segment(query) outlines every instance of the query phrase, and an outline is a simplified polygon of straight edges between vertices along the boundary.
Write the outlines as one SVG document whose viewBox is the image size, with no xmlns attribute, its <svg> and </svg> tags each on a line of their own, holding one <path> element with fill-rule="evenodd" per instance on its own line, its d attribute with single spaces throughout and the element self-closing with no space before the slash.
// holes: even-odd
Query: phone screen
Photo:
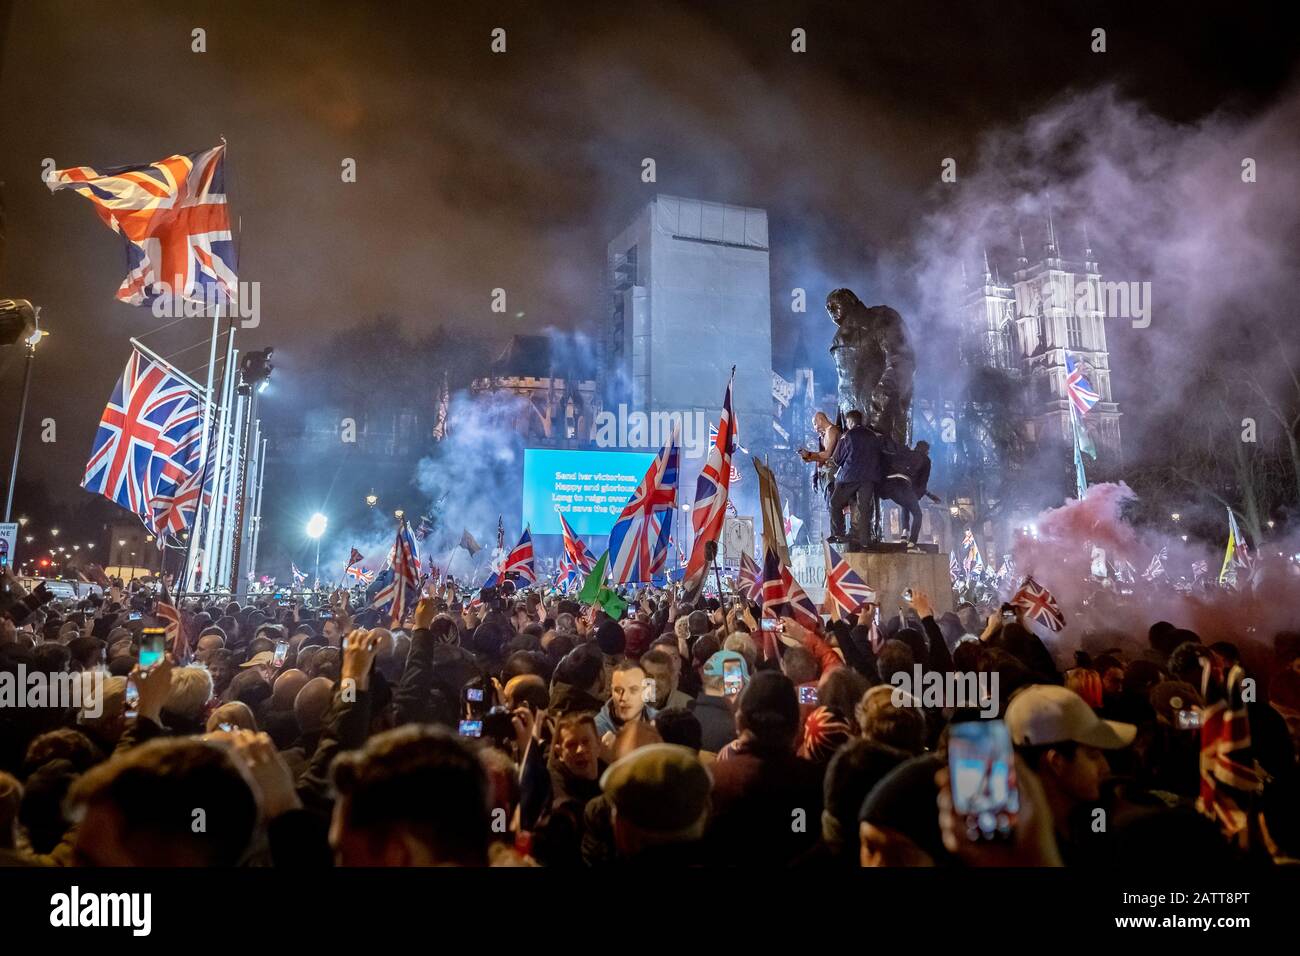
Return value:
<svg viewBox="0 0 1300 956">
<path fill-rule="evenodd" d="M 142 618 L 141 612 L 137 611 L 131 611 L 128 616 L 128 620 L 132 621 L 136 621 Z"/>
<path fill-rule="evenodd" d="M 161 662 L 165 650 L 165 628 L 147 628 L 142 631 L 139 664 L 141 668 L 146 670 Z"/>
<path fill-rule="evenodd" d="M 724 693 L 728 696 L 734 696 L 740 693 L 743 685 L 743 676 L 740 661 L 728 660 L 723 662 L 723 677 Z"/>
<path fill-rule="evenodd" d="M 762 631 L 774 632 L 780 630 L 780 622 L 773 618 L 765 617 L 760 620 L 760 627 Z"/>
<path fill-rule="evenodd" d="M 819 701 L 817 686 L 799 686 L 799 700 L 801 704 L 817 704 Z"/>
<path fill-rule="evenodd" d="M 955 813 L 963 820 L 967 837 L 972 840 L 1010 839 L 1019 809 L 1019 798 L 1015 775 L 1012 742 L 1003 721 L 981 719 L 956 723 L 951 726 L 948 748 L 953 805 Z"/>
<path fill-rule="evenodd" d="M 459 736 L 472 737 L 476 738 L 481 737 L 483 724 L 483 720 L 472 720 L 466 719 L 459 722 L 458 730 Z"/>
<path fill-rule="evenodd" d="M 471 688 L 466 688 L 466 700 L 474 702 L 482 702 L 484 698 L 483 695 L 483 690 L 480 688 Z"/>
<path fill-rule="evenodd" d="M 133 679 L 128 678 L 125 693 L 125 717 L 129 719 L 134 719 L 137 715 L 138 702 L 139 692 Z"/>
<path fill-rule="evenodd" d="M 276 643 L 275 653 L 273 660 L 273 666 L 278 668 L 283 665 L 287 656 L 289 645 L 288 640 L 281 640 Z"/>
</svg>

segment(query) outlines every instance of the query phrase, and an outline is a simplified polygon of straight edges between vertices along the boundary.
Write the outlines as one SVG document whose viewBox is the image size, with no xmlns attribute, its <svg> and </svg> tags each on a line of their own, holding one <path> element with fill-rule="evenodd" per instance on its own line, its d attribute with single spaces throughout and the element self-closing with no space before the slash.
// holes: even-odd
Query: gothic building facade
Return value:
<svg viewBox="0 0 1300 956">
<path fill-rule="evenodd" d="M 1102 461 L 1118 461 L 1122 452 L 1119 407 L 1112 393 L 1110 360 L 1105 327 L 1107 294 L 1099 265 L 1084 230 L 1082 258 L 1066 258 L 1059 249 L 1055 226 L 1049 213 L 1047 236 L 1041 255 L 1031 263 L 1021 235 L 1016 266 L 1010 282 L 1004 282 L 985 254 L 982 274 L 964 283 L 962 359 L 966 365 L 981 365 L 1007 371 L 1025 381 L 1029 406 L 1024 435 L 1029 442 L 1071 441 L 1071 424 L 1066 389 L 1067 353 L 1101 398 L 1082 420 Z"/>
</svg>

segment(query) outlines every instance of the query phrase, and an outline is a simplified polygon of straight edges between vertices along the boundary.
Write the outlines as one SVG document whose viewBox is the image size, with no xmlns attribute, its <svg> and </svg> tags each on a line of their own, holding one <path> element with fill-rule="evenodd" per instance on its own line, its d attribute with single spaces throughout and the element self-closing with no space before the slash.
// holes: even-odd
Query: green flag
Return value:
<svg viewBox="0 0 1300 956">
<path fill-rule="evenodd" d="M 608 551 L 606 551 L 597 562 L 586 578 L 578 596 L 579 603 L 588 604 L 597 603 L 599 593 L 602 589 L 607 570 L 608 558 Z"/>
<path fill-rule="evenodd" d="M 595 604 L 600 606 L 608 616 L 616 620 L 621 619 L 628 605 L 615 591 L 604 584 L 608 559 L 608 550 L 597 562 L 587 577 L 578 596 L 579 602 L 586 605 Z"/>
</svg>

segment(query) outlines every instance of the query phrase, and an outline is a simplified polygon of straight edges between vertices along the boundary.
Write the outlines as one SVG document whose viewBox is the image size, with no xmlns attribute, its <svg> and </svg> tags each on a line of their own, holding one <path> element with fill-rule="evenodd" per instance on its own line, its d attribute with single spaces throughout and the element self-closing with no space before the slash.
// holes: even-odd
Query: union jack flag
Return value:
<svg viewBox="0 0 1300 956">
<path fill-rule="evenodd" d="M 732 471 L 732 456 L 735 445 L 735 419 L 732 406 L 734 367 L 724 394 L 724 400 L 718 427 L 712 430 L 713 439 L 706 462 L 697 481 L 695 499 L 691 514 L 695 537 L 683 580 L 684 585 L 689 593 L 700 586 L 708 572 L 708 545 L 718 540 L 725 516 Z"/>
<path fill-rule="evenodd" d="M 53 171 L 45 180 L 51 191 L 71 189 L 91 201 L 101 220 L 126 240 L 128 272 L 115 298 L 136 306 L 150 306 L 156 298 L 168 294 L 190 301 L 235 301 L 238 283 L 235 251 L 224 184 L 224 144 L 208 150 L 175 155 L 150 165 L 109 168 L 101 171 L 85 166 Z"/>
<path fill-rule="evenodd" d="M 1083 374 L 1082 370 L 1077 366 L 1072 356 L 1067 352 L 1065 357 L 1067 374 L 1065 388 L 1067 397 L 1080 417 L 1087 413 L 1101 398 L 1100 392 L 1095 391 Z"/>
<path fill-rule="evenodd" d="M 301 585 L 306 582 L 308 575 L 296 568 L 295 564 L 291 562 L 291 571 L 295 588 Z"/>
<path fill-rule="evenodd" d="M 674 428 L 672 436 L 659 452 L 611 530 L 609 540 L 613 584 L 647 583 L 665 567 L 672 521 L 675 510 L 678 478 L 679 447 L 677 429 Z"/>
<path fill-rule="evenodd" d="M 584 544 L 571 527 L 561 512 L 559 515 L 562 527 L 564 548 L 566 560 L 562 567 L 570 568 L 583 574 L 589 573 L 595 567 L 595 559 L 586 548 Z"/>
<path fill-rule="evenodd" d="M 876 593 L 875 589 L 866 584 L 845 559 L 827 543 L 825 543 L 827 568 L 825 590 L 827 600 L 831 602 L 840 619 L 849 619 L 858 613 L 865 604 L 874 602 Z"/>
<path fill-rule="evenodd" d="M 194 388 L 167 367 L 134 349 L 101 418 L 82 484 L 88 491 L 100 494 L 140 516 L 154 534 L 186 528 L 193 517 L 192 507 L 187 512 L 173 507 L 177 490 L 198 472 L 202 427 L 202 403 Z"/>
<path fill-rule="evenodd" d="M 423 541 L 431 532 L 433 527 L 432 520 L 428 515 L 422 515 L 415 533 L 415 537 L 417 541 Z"/>
<path fill-rule="evenodd" d="M 393 551 L 392 578 L 387 585 L 376 594 L 372 606 L 380 609 L 391 605 L 391 620 L 394 625 L 400 624 L 417 600 L 419 588 L 419 565 L 414 542 L 409 527 L 404 519 L 399 522 Z"/>
<path fill-rule="evenodd" d="M 1054 632 L 1060 631 L 1066 623 L 1063 613 L 1051 592 L 1037 583 L 1032 577 L 1027 576 L 1019 589 L 1012 598 L 1010 603 L 1023 609 L 1025 616 L 1029 619 L 1041 624 Z"/>
<path fill-rule="evenodd" d="M 1226 680 L 1226 698 L 1215 702 L 1203 710 L 1201 716 L 1200 787 L 1197 809 L 1218 823 L 1225 837 L 1245 843 L 1248 830 L 1248 814 L 1242 804 L 1248 805 L 1251 795 L 1261 791 L 1263 785 L 1258 765 L 1254 757 L 1247 710 L 1242 692 L 1243 670 L 1239 665 L 1233 665 Z"/>
<path fill-rule="evenodd" d="M 157 536 L 160 549 L 165 535 L 176 536 L 194 526 L 200 501 L 206 506 L 211 503 L 217 435 L 215 429 L 210 428 L 206 455 L 201 454 L 202 428 L 202 423 L 191 430 L 189 436 L 177 449 L 173 460 L 163 467 L 161 479 L 154 496 L 152 529 Z"/>
<path fill-rule="evenodd" d="M 1191 567 L 1193 575 L 1193 583 L 1198 582 L 1200 579 L 1208 574 L 1208 562 L 1204 560 L 1194 561 Z"/>
<path fill-rule="evenodd" d="M 375 580 L 376 572 L 373 570 L 367 570 L 358 565 L 349 565 L 345 570 L 345 574 L 354 579 L 359 585 L 369 585 Z"/>
<path fill-rule="evenodd" d="M 820 614 L 816 606 L 794 577 L 789 567 L 780 561 L 779 556 L 769 548 L 765 557 L 762 588 L 764 613 L 777 617 L 791 617 L 804 626 L 811 629 L 820 629 L 822 624 Z"/>
<path fill-rule="evenodd" d="M 534 567 L 534 550 L 530 532 L 527 526 L 517 544 L 508 554 L 502 572 L 503 576 L 516 576 L 530 583 L 536 584 L 537 577 Z"/>
<path fill-rule="evenodd" d="M 349 569 L 363 560 L 363 556 L 354 546 L 350 550 L 350 556 L 345 570 Z"/>
<path fill-rule="evenodd" d="M 187 664 L 190 658 L 189 639 L 189 623 L 188 616 L 178 609 L 169 594 L 166 584 L 162 582 L 159 596 L 154 606 L 154 615 L 165 622 L 167 633 L 172 639 L 172 658 L 174 663 L 180 666 Z"/>
<path fill-rule="evenodd" d="M 951 580 L 955 584 L 963 578 L 963 569 L 956 556 L 955 552 L 950 550 L 950 562 L 949 567 Z"/>
<path fill-rule="evenodd" d="M 763 571 L 748 552 L 742 552 L 739 571 L 739 579 L 742 585 L 742 593 L 749 601 L 757 602 L 762 593 L 763 577 Z"/>
<path fill-rule="evenodd" d="M 1168 554 L 1167 546 L 1165 546 L 1153 555 L 1148 567 L 1143 573 L 1143 578 L 1149 581 L 1154 581 L 1157 577 L 1165 575 L 1163 561 L 1167 560 Z"/>
</svg>

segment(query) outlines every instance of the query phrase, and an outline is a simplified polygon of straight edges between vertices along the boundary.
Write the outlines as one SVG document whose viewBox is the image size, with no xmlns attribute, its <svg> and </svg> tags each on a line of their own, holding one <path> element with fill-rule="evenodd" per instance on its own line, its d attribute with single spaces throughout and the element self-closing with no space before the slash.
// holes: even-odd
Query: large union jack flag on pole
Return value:
<svg viewBox="0 0 1300 956">
<path fill-rule="evenodd" d="M 609 545 L 613 584 L 647 583 L 665 567 L 673 517 L 675 511 L 679 464 L 679 447 L 678 432 L 675 426 L 671 437 L 658 453 L 610 532 Z"/>
<path fill-rule="evenodd" d="M 1080 418 L 1084 415 L 1101 399 L 1101 395 L 1095 390 L 1084 376 L 1082 371 L 1077 365 L 1068 351 L 1065 356 L 1067 375 L 1065 382 L 1066 395 L 1073 407 L 1076 413 Z"/>
<path fill-rule="evenodd" d="M 144 355 L 136 348 L 131 355 L 103 413 L 82 483 L 84 489 L 104 496 L 141 517 L 150 530 L 158 534 L 183 530 L 193 518 L 193 506 L 186 513 L 173 508 L 177 492 L 199 473 L 201 435 L 203 426 L 202 401 L 193 386 L 169 367 Z"/>
<path fill-rule="evenodd" d="M 84 166 L 52 171 L 45 179 L 51 191 L 71 189 L 91 201 L 99 217 L 126 241 L 128 273 L 116 295 L 121 302 L 147 307 L 160 297 L 169 295 L 192 301 L 233 303 L 237 296 L 236 257 L 224 184 L 225 144 L 204 151 L 175 155 L 149 165 L 98 169 Z"/>
<path fill-rule="evenodd" d="M 692 522 L 695 535 L 691 553 L 684 576 L 684 585 L 688 593 L 698 588 L 706 576 L 709 568 L 708 545 L 716 542 L 721 534 L 732 477 L 732 455 L 735 449 L 736 425 L 732 402 L 734 379 L 734 367 L 726 388 L 719 424 L 705 464 L 698 478 L 692 514 Z"/>
</svg>

